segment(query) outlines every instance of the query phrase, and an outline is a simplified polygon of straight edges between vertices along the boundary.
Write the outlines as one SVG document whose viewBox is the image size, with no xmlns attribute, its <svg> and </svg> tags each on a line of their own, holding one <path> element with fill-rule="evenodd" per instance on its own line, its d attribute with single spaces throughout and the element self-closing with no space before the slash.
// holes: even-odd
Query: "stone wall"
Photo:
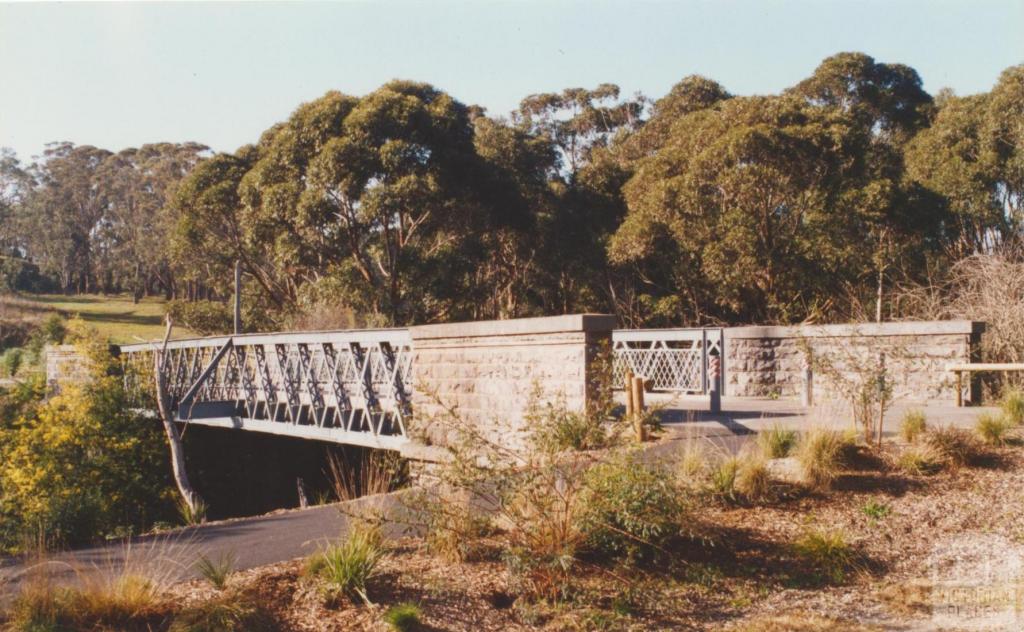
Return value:
<svg viewBox="0 0 1024 632">
<path fill-rule="evenodd" d="M 47 387 L 49 392 L 54 393 L 58 392 L 61 383 L 80 383 L 88 380 L 88 365 L 86 359 L 79 351 L 75 345 L 47 345 L 44 352 L 45 359 Z"/>
<path fill-rule="evenodd" d="M 948 364 L 978 361 L 983 323 L 971 321 L 937 321 L 847 325 L 817 325 L 786 327 L 739 327 L 726 329 L 726 394 L 732 396 L 777 396 L 786 398 L 799 397 L 803 391 L 809 352 L 817 363 L 826 363 L 843 375 L 851 376 L 858 367 L 875 361 L 883 353 L 896 398 L 914 401 L 943 400 L 956 401 L 955 377 L 945 369 Z M 833 398 L 837 395 L 834 380 L 830 380 L 828 372 L 820 369 L 814 372 L 814 396 L 816 400 Z M 967 401 L 975 401 L 973 383 L 967 394 Z"/>
<path fill-rule="evenodd" d="M 451 429 L 453 422 L 480 430 L 483 435 L 502 446 L 523 447 L 527 429 L 524 417 L 535 389 L 540 388 L 541 401 L 563 401 L 571 409 L 582 410 L 594 395 L 588 377 L 601 343 L 609 341 L 615 318 L 607 315 L 578 314 L 552 317 L 415 326 L 410 328 L 413 348 L 414 384 L 413 401 L 415 433 L 429 444 L 446 445 L 455 439 Z M 445 407 L 456 409 L 458 420 L 447 418 Z"/>
</svg>

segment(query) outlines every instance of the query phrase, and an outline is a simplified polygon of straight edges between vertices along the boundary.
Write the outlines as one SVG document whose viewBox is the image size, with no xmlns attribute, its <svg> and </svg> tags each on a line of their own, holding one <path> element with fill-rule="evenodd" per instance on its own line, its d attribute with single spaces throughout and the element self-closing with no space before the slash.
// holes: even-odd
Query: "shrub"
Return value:
<svg viewBox="0 0 1024 632">
<path fill-rule="evenodd" d="M 583 507 L 582 528 L 587 534 L 586 545 L 590 550 L 612 557 L 624 557 L 631 561 L 649 560 L 672 538 L 678 535 L 685 508 L 682 494 L 666 471 L 643 464 L 628 456 L 621 456 L 606 463 L 596 465 L 587 472 L 581 502 Z"/>
<path fill-rule="evenodd" d="M 943 464 L 954 468 L 968 465 L 979 456 L 980 450 L 977 439 L 967 430 L 950 426 L 930 430 L 925 436 L 926 445 L 931 448 Z"/>
<path fill-rule="evenodd" d="M 226 586 L 229 576 L 233 573 L 235 564 L 237 559 L 234 553 L 228 552 L 224 552 L 214 560 L 204 555 L 200 555 L 196 563 L 196 569 L 200 574 L 204 578 L 215 588 L 222 591 Z"/>
<path fill-rule="evenodd" d="M 783 428 L 777 425 L 773 425 L 772 427 L 766 430 L 762 431 L 758 434 L 758 442 L 766 458 L 783 458 L 788 456 L 796 444 L 798 435 L 795 430 Z"/>
<path fill-rule="evenodd" d="M 976 420 L 975 429 L 983 442 L 989 445 L 1004 445 L 1007 440 L 1007 435 L 1014 425 L 1009 419 L 1002 415 L 995 415 L 986 413 L 979 416 Z"/>
<path fill-rule="evenodd" d="M 1024 424 L 1024 391 L 1017 389 L 1011 389 L 1004 394 L 1001 405 L 1004 416 L 1012 423 L 1017 424 Z"/>
<path fill-rule="evenodd" d="M 328 603 L 337 604 L 343 596 L 353 599 L 357 597 L 370 604 L 366 590 L 368 581 L 376 574 L 378 566 L 385 554 L 380 529 L 355 521 L 343 543 L 330 546 L 314 555 L 308 563 L 309 574 L 319 577 L 323 582 L 324 595 Z"/>
<path fill-rule="evenodd" d="M 63 317 L 56 313 L 52 313 L 40 324 L 39 329 L 40 334 L 43 338 L 45 343 L 52 344 L 63 344 L 68 334 L 68 327 Z"/>
<path fill-rule="evenodd" d="M 421 609 L 416 604 L 408 603 L 401 603 L 393 606 L 388 609 L 384 615 L 384 621 L 393 629 L 399 632 L 412 632 L 420 627 Z"/>
<path fill-rule="evenodd" d="M 427 503 L 429 515 L 426 534 L 424 540 L 427 550 L 450 562 L 462 562 L 476 558 L 481 550 L 479 539 L 493 531 L 489 519 L 475 514 L 466 503 L 450 501 L 446 499 Z"/>
<path fill-rule="evenodd" d="M 900 435 L 907 443 L 913 443 L 926 431 L 927 427 L 925 414 L 920 410 L 915 409 L 913 410 L 908 410 L 904 415 L 901 421 L 900 428 Z"/>
<path fill-rule="evenodd" d="M 906 449 L 898 456 L 897 465 L 902 471 L 912 475 L 931 475 L 940 471 L 943 466 L 943 456 L 927 444 L 922 446 L 914 446 Z"/>
<path fill-rule="evenodd" d="M 10 377 L 14 378 L 23 364 L 23 351 L 19 347 L 6 350 L 0 358 L 5 374 Z"/>
<path fill-rule="evenodd" d="M 794 543 L 793 550 L 796 556 L 813 567 L 815 576 L 820 580 L 836 584 L 840 584 L 846 581 L 848 574 L 857 567 L 857 555 L 853 547 L 848 543 L 846 535 L 840 530 L 827 531 L 809 530 Z"/>
<path fill-rule="evenodd" d="M 813 489 L 823 490 L 830 488 L 833 481 L 838 475 L 843 464 L 843 453 L 849 443 L 837 432 L 821 428 L 813 428 L 804 433 L 797 445 L 796 456 L 804 482 Z"/>
</svg>

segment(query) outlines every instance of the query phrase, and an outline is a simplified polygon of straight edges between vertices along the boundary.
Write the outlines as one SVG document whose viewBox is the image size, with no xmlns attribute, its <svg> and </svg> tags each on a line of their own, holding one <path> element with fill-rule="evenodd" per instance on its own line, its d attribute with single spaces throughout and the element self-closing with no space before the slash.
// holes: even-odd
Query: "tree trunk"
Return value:
<svg viewBox="0 0 1024 632">
<path fill-rule="evenodd" d="M 168 439 L 172 462 L 172 469 L 175 482 L 181 495 L 188 506 L 193 516 L 201 515 L 200 506 L 202 502 L 201 498 L 191 485 L 187 475 L 184 452 L 179 431 L 173 420 L 170 396 L 167 390 L 165 373 L 162 369 L 166 354 L 167 343 L 172 332 L 172 320 L 168 315 L 165 335 L 161 349 L 154 352 L 154 369 L 159 413 Z"/>
</svg>

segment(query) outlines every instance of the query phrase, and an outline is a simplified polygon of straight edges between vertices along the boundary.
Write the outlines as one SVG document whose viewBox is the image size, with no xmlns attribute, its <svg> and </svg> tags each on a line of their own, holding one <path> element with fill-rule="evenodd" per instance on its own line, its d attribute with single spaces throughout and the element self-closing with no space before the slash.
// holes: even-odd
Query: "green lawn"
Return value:
<svg viewBox="0 0 1024 632">
<path fill-rule="evenodd" d="M 163 335 L 164 300 L 155 298 L 147 298 L 135 304 L 129 295 L 32 295 L 27 294 L 16 297 L 0 296 L 0 302 L 7 303 L 7 307 L 42 318 L 48 313 L 56 311 L 67 317 L 79 316 L 112 342 L 121 344 L 160 339 Z M 194 337 L 194 332 L 175 326 L 173 338 Z"/>
</svg>

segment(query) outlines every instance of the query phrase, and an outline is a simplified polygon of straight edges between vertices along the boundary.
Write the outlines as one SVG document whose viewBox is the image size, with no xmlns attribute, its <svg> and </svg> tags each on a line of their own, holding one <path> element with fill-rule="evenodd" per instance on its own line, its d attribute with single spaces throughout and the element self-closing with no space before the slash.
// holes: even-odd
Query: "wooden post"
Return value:
<svg viewBox="0 0 1024 632">
<path fill-rule="evenodd" d="M 642 442 L 646 440 L 646 430 L 643 424 L 644 398 L 644 380 L 640 377 L 634 377 L 632 380 L 632 386 L 631 390 L 633 395 L 634 405 L 633 424 L 638 442 Z"/>
</svg>

